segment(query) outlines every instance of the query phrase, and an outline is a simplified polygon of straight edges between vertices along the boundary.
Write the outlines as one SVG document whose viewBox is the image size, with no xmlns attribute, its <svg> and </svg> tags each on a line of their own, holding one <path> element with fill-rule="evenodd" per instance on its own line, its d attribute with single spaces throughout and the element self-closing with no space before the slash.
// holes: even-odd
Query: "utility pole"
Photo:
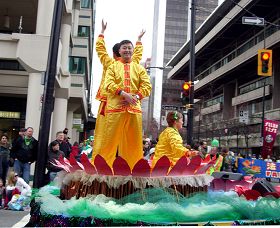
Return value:
<svg viewBox="0 0 280 228">
<path fill-rule="evenodd" d="M 195 18 L 195 7 L 196 5 L 195 0 L 190 0 L 191 2 L 191 19 L 190 26 L 191 24 L 190 45 L 190 55 L 189 74 L 189 80 L 192 82 L 192 85 L 190 89 L 190 102 L 191 106 L 188 110 L 187 132 L 187 143 L 190 145 L 194 144 L 193 143 L 193 115 L 194 109 L 193 111 L 194 101 L 194 86 L 193 81 L 194 83 L 195 65 Z M 188 80 L 188 79 L 186 80 L 187 82 Z"/>
<path fill-rule="evenodd" d="M 33 188 L 39 188 L 44 186 L 45 174 L 45 170 L 47 161 L 48 145 L 49 134 L 50 130 L 51 116 L 53 110 L 54 96 L 54 90 L 55 78 L 57 71 L 57 63 L 59 43 L 61 25 L 62 13 L 64 1 L 60 0 L 56 0 L 54 7 L 52 26 L 50 38 L 48 59 L 46 73 L 45 72 L 44 88 L 43 101 L 41 114 L 39 134 L 38 142 L 39 140 L 37 159 L 35 168 L 34 181 Z"/>
</svg>

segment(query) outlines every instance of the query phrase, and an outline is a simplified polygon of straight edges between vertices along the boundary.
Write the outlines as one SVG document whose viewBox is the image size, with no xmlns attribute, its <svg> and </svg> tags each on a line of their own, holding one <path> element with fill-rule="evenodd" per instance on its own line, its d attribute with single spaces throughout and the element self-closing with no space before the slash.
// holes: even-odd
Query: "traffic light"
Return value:
<svg viewBox="0 0 280 228">
<path fill-rule="evenodd" d="M 272 76 L 272 50 L 265 49 L 261 49 L 259 50 L 258 51 L 258 75 L 263 76 Z"/>
<path fill-rule="evenodd" d="M 190 89 L 192 85 L 191 81 L 185 81 L 182 87 L 183 89 L 181 97 L 182 103 L 182 105 L 186 105 L 190 103 Z"/>
</svg>

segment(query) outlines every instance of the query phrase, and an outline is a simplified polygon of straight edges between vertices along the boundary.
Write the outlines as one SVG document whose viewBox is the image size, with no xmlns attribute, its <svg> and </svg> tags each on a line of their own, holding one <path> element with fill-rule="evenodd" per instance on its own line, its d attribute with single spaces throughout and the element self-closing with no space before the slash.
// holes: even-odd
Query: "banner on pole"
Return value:
<svg viewBox="0 0 280 228">
<path fill-rule="evenodd" d="M 264 122 L 263 139 L 262 153 L 261 153 L 263 158 L 266 158 L 268 154 L 269 155 L 272 155 L 273 146 L 276 139 L 279 123 L 278 121 L 270 120 L 266 120 L 265 118 Z"/>
</svg>

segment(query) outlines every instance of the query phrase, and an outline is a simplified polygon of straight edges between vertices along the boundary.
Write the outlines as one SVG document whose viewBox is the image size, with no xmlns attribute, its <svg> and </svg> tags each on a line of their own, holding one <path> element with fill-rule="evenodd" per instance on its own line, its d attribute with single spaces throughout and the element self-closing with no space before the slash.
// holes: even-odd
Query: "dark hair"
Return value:
<svg viewBox="0 0 280 228">
<path fill-rule="evenodd" d="M 2 137 L 6 137 L 8 141 L 9 138 L 8 135 L 4 133 L 4 134 L 1 135 L 1 140 L 2 138 Z"/>
<path fill-rule="evenodd" d="M 116 43 L 113 47 L 113 52 L 117 57 L 121 57 L 119 53 L 120 44 L 118 43 Z"/>
<path fill-rule="evenodd" d="M 222 152 L 225 153 L 227 153 L 229 151 L 228 148 L 224 147 L 223 149 L 222 147 Z"/>
<path fill-rule="evenodd" d="M 73 144 L 73 146 L 79 146 L 79 144 L 76 140 Z"/>
<path fill-rule="evenodd" d="M 27 130 L 24 128 L 22 128 L 18 131 L 21 132 L 25 132 Z"/>
<path fill-rule="evenodd" d="M 63 131 L 63 133 L 67 135 L 68 133 L 68 128 L 65 128 Z"/>
<path fill-rule="evenodd" d="M 166 119 L 169 127 L 172 127 L 173 125 L 178 119 L 183 118 L 183 116 L 180 112 L 174 111 L 172 111 L 167 114 L 167 118 Z"/>
<path fill-rule="evenodd" d="M 127 44 L 131 44 L 133 47 L 133 43 L 129 40 L 124 40 L 119 43 L 119 49 L 122 45 Z"/>
<path fill-rule="evenodd" d="M 52 147 L 57 145 L 58 143 L 59 145 L 59 142 L 55 140 L 51 142 L 50 145 Z"/>
<path fill-rule="evenodd" d="M 199 148 L 199 144 L 195 143 L 197 144 L 194 144 L 193 148 L 194 150 L 198 150 Z"/>
<path fill-rule="evenodd" d="M 28 129 L 32 129 L 34 131 L 33 127 L 28 127 L 24 130 L 27 131 Z"/>
</svg>

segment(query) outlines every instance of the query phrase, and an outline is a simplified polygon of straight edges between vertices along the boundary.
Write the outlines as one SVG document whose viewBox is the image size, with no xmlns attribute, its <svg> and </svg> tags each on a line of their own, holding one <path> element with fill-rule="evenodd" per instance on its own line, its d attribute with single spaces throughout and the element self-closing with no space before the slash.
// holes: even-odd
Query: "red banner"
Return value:
<svg viewBox="0 0 280 228">
<path fill-rule="evenodd" d="M 263 139 L 262 156 L 264 158 L 266 158 L 268 154 L 269 155 L 271 156 L 272 154 L 273 146 L 276 139 L 279 123 L 278 121 L 270 120 L 264 120 L 264 124 Z"/>
</svg>

